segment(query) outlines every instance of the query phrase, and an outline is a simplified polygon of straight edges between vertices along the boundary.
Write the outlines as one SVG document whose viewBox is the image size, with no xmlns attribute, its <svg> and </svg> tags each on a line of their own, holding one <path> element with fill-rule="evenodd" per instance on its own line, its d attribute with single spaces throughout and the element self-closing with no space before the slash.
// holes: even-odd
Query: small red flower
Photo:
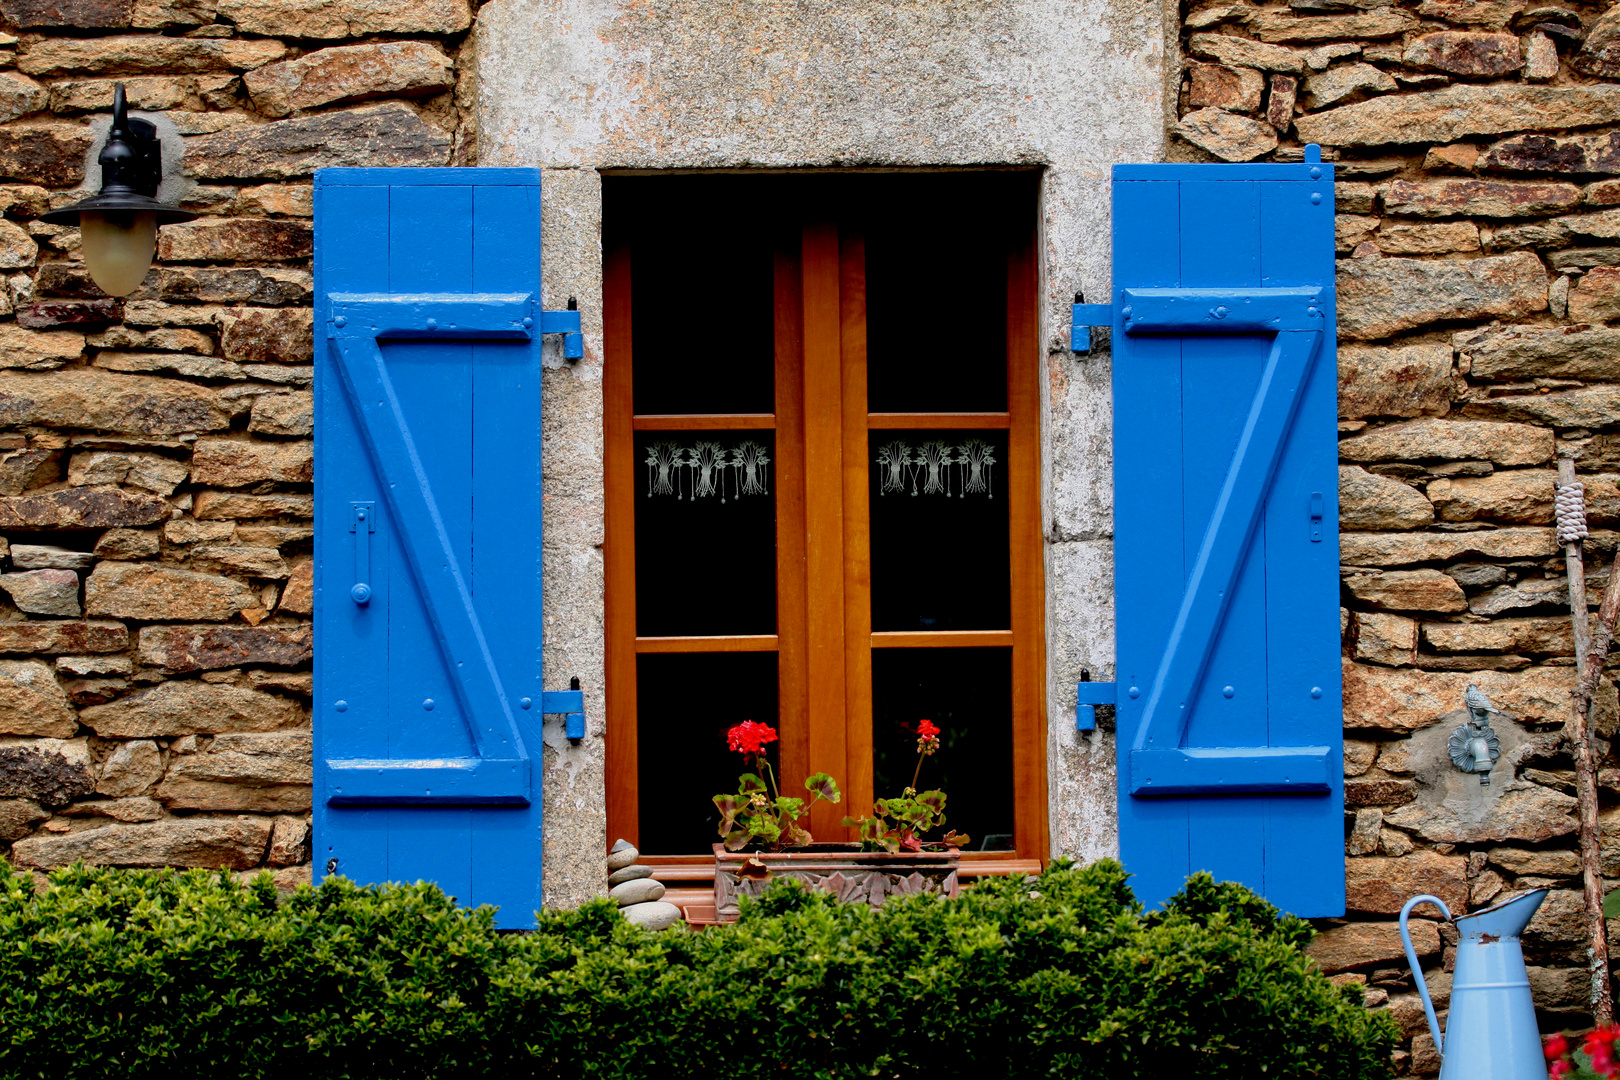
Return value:
<svg viewBox="0 0 1620 1080">
<path fill-rule="evenodd" d="M 918 722 L 918 749 L 920 754 L 929 755 L 939 749 L 939 742 L 940 728 L 930 720 L 924 718 Z"/>
<path fill-rule="evenodd" d="M 1560 1033 L 1549 1037 L 1544 1046 L 1545 1057 L 1550 1061 L 1554 1061 L 1565 1056 L 1569 1050 L 1569 1043 L 1566 1037 Z"/>
<path fill-rule="evenodd" d="M 1560 1080 L 1573 1072 L 1573 1066 L 1568 1060 L 1558 1060 L 1551 1063 L 1549 1067 L 1549 1080 Z"/>
<path fill-rule="evenodd" d="M 777 732 L 769 725 L 748 720 L 729 729 L 726 734 L 728 747 L 732 751 L 750 755 L 762 753 L 765 746 L 778 740 Z"/>
</svg>

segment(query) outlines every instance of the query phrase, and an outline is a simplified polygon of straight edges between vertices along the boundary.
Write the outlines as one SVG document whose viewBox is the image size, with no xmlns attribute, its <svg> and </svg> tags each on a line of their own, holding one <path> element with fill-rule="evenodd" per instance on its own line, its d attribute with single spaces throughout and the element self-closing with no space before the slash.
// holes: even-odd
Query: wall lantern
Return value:
<svg viewBox="0 0 1620 1080">
<path fill-rule="evenodd" d="M 155 197 L 162 177 L 161 148 L 156 127 L 148 121 L 128 117 L 124 84 L 115 84 L 112 123 L 98 158 L 103 183 L 98 194 L 72 205 L 43 215 L 41 221 L 80 227 L 86 270 L 97 285 L 110 296 L 126 296 L 139 286 L 153 262 L 157 226 L 193 220 L 197 214 L 161 203 Z"/>
</svg>

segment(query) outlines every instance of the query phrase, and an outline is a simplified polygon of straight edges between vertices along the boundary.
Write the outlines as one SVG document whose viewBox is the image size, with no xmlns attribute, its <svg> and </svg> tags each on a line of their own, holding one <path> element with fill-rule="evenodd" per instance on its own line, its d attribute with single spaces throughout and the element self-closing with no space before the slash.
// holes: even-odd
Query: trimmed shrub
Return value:
<svg viewBox="0 0 1620 1080">
<path fill-rule="evenodd" d="M 0 862 L 0 1076 L 57 1078 L 174 1076 L 357 1078 L 545 1077 L 626 1080 L 641 1078 L 1318 1077 L 1351 1080 L 1387 1076 L 1397 1030 L 1387 1015 L 1362 1009 L 1357 991 L 1334 988 L 1299 950 L 1312 931 L 1240 887 L 1197 876 L 1162 912 L 1143 914 L 1116 861 L 1079 867 L 1059 862 L 1039 877 L 985 880 L 958 899 L 907 897 L 873 912 L 783 882 L 746 907 L 739 924 L 698 933 L 644 931 L 625 922 L 608 900 L 542 916 L 536 933 L 497 932 L 489 909 L 463 909 L 430 885 L 359 887 L 340 878 L 278 898 L 266 874 L 246 885 L 225 874 L 72 868 L 56 872 L 42 891 Z"/>
</svg>

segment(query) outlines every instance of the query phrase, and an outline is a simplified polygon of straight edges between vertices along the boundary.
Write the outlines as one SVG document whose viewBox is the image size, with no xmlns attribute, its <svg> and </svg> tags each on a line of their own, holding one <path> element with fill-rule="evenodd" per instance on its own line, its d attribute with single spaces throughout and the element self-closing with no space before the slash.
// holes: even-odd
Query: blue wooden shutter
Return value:
<svg viewBox="0 0 1620 1080">
<path fill-rule="evenodd" d="M 1337 485 L 1333 198 L 1331 166 L 1309 159 L 1298 165 L 1132 165 L 1115 167 L 1113 186 L 1113 387 L 1120 851 L 1140 898 L 1151 905 L 1169 898 L 1196 869 L 1246 884 L 1286 911 L 1306 917 L 1344 913 Z"/>
<path fill-rule="evenodd" d="M 362 882 L 428 880 L 466 903 L 499 905 L 501 926 L 531 926 L 541 900 L 540 716 L 542 711 L 539 172 L 526 169 L 326 169 L 316 176 L 316 450 L 315 861 L 317 874 L 337 873 Z"/>
</svg>

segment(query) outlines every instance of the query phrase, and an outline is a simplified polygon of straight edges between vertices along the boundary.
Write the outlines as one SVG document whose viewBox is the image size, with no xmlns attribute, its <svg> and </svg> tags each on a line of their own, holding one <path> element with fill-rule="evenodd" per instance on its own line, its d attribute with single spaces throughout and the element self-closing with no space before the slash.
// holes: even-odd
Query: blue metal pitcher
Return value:
<svg viewBox="0 0 1620 1080">
<path fill-rule="evenodd" d="M 1519 937 L 1549 892 L 1544 887 L 1454 920 L 1443 901 L 1431 895 L 1415 896 L 1404 904 L 1399 917 L 1400 935 L 1423 1003 L 1435 1045 L 1443 1060 L 1439 1080 L 1543 1080 L 1548 1073 Z M 1408 915 L 1415 906 L 1428 902 L 1439 908 L 1460 933 L 1451 992 L 1448 1025 L 1444 1041 L 1425 980 L 1408 931 Z"/>
</svg>

